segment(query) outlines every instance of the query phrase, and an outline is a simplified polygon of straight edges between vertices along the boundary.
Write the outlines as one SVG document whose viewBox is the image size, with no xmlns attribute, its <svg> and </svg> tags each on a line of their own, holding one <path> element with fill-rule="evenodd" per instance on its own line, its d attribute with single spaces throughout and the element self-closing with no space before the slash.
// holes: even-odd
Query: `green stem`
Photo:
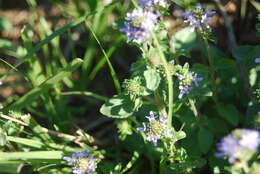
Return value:
<svg viewBox="0 0 260 174">
<path fill-rule="evenodd" d="M 166 58 L 163 52 L 162 51 L 160 44 L 156 35 L 151 29 L 150 31 L 151 33 L 155 44 L 158 49 L 159 55 L 165 69 L 166 74 L 166 78 L 168 82 L 168 101 L 169 107 L 168 111 L 167 128 L 171 128 L 172 126 L 172 122 L 173 104 L 173 81 L 170 72 L 168 68 L 168 63 Z M 140 8 L 137 3 L 136 0 L 132 0 L 133 5 L 137 8 Z"/>
<path fill-rule="evenodd" d="M 69 92 L 63 92 L 60 94 L 65 95 L 81 95 L 90 96 L 99 100 L 103 101 L 107 101 L 108 99 L 107 97 L 103 96 L 100 95 L 92 92 L 84 91 L 71 91 Z"/>
<path fill-rule="evenodd" d="M 168 102 L 169 106 L 168 111 L 167 128 L 171 128 L 172 124 L 172 120 L 173 106 L 173 81 L 170 72 L 168 68 L 168 63 L 164 54 L 162 51 L 160 44 L 154 32 L 152 31 L 150 31 L 154 40 L 156 46 L 157 46 L 160 58 L 162 62 L 165 69 L 167 82 L 168 82 Z"/>
<path fill-rule="evenodd" d="M 119 95 L 120 92 L 121 94 L 121 88 L 119 80 L 117 75 L 110 60 L 107 55 L 95 33 L 90 25 L 89 26 L 87 22 L 86 24 L 89 28 L 92 34 L 100 47 L 101 50 L 104 55 L 104 56 L 106 59 L 108 66 L 110 70 L 110 73 L 114 83 L 114 85 Z"/>
<path fill-rule="evenodd" d="M 214 62 L 211 52 L 208 40 L 201 34 L 203 33 L 200 33 L 204 42 L 205 46 L 206 46 L 206 50 L 209 63 L 210 69 L 211 81 L 213 93 L 213 99 L 216 104 L 218 104 L 217 91 L 217 87 L 216 83 L 215 74 Z"/>
<path fill-rule="evenodd" d="M 191 106 L 191 109 L 193 113 L 195 116 L 195 118 L 198 118 L 199 116 L 199 114 L 196 108 L 194 101 L 189 97 L 188 96 L 188 100 Z"/>
</svg>

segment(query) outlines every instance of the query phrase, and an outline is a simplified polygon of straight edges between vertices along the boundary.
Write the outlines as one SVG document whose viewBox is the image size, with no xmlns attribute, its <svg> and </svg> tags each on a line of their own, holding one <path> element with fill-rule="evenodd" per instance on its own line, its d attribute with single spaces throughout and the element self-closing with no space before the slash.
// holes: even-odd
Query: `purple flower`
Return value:
<svg viewBox="0 0 260 174">
<path fill-rule="evenodd" d="M 131 12 L 132 13 L 127 13 L 126 20 L 124 24 L 125 25 L 124 28 L 121 28 L 120 31 L 126 34 L 128 38 L 128 41 L 133 41 L 139 44 L 140 44 L 145 41 L 150 39 L 151 37 L 150 31 L 148 30 L 152 30 L 155 27 L 159 14 L 156 14 L 150 11 L 148 11 L 141 9 L 136 9 Z"/>
<path fill-rule="evenodd" d="M 203 80 L 203 78 L 202 77 L 198 77 L 198 75 L 196 73 L 192 72 L 188 72 L 177 76 L 180 81 L 179 84 L 179 88 L 180 92 L 178 97 L 180 100 L 183 96 L 183 95 L 187 94 L 192 90 L 194 86 L 198 87 L 199 86 L 199 82 Z"/>
<path fill-rule="evenodd" d="M 63 160 L 67 161 L 69 166 L 70 165 L 73 166 L 72 170 L 73 174 L 93 174 L 97 166 L 96 159 L 90 154 L 85 150 L 83 151 L 77 151 L 73 153 L 71 157 L 64 157 Z"/>
<path fill-rule="evenodd" d="M 218 145 L 217 143 L 217 147 L 220 152 L 216 154 L 217 157 L 221 157 L 228 156 L 229 158 L 229 162 L 231 163 L 235 162 L 236 158 L 236 156 L 237 152 L 241 150 L 241 147 L 239 145 L 237 140 L 231 135 L 228 135 L 224 137 Z"/>
<path fill-rule="evenodd" d="M 179 16 L 184 18 L 184 22 L 189 24 L 191 26 L 191 30 L 192 32 L 197 28 L 204 28 L 202 27 L 210 28 L 209 24 L 208 23 L 211 18 L 212 15 L 215 14 L 215 11 L 210 11 L 205 8 L 204 9 L 201 5 L 197 5 L 194 10 L 191 11 L 187 10 L 186 9 L 185 13 L 179 15 Z"/>
<path fill-rule="evenodd" d="M 258 147 L 260 143 L 260 136 L 258 131 L 252 130 L 243 130 L 243 134 L 240 140 L 239 139 L 239 144 L 242 146 L 247 148 L 253 151 L 257 151 Z"/>
<path fill-rule="evenodd" d="M 237 129 L 233 131 L 232 132 L 232 133 L 226 136 L 222 139 L 220 143 L 216 144 L 219 151 L 216 155 L 218 157 L 223 157 L 227 156 L 230 163 L 234 163 L 237 160 L 245 160 L 245 161 L 249 160 L 252 156 L 258 149 L 258 147 L 260 143 L 260 137 L 259 132 L 255 130 L 241 129 Z"/>
<path fill-rule="evenodd" d="M 180 85 L 179 88 L 180 92 L 178 97 L 180 100 L 183 96 L 184 95 L 189 93 L 193 88 L 188 86 L 184 86 Z"/>
<path fill-rule="evenodd" d="M 152 112 L 150 112 L 150 115 L 145 117 L 147 118 L 149 122 L 147 123 L 143 123 L 143 127 L 139 128 L 137 128 L 138 131 L 142 131 L 146 133 L 147 137 L 147 141 L 148 141 L 152 142 L 154 146 L 157 146 L 158 139 L 159 140 L 163 138 L 173 138 L 172 129 L 167 129 L 167 119 L 161 116 L 157 116 Z"/>
<path fill-rule="evenodd" d="M 167 7 L 165 6 L 167 5 L 165 0 L 137 0 L 141 6 L 142 8 L 149 7 L 150 8 L 155 6 L 156 5 L 163 7 Z"/>
<path fill-rule="evenodd" d="M 255 58 L 255 63 L 260 63 L 260 58 Z"/>
</svg>

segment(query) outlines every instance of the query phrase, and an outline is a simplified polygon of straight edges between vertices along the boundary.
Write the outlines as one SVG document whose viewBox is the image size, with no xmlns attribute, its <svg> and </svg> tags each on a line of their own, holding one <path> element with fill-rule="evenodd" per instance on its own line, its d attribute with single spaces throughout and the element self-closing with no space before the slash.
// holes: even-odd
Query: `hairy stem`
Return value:
<svg viewBox="0 0 260 174">
<path fill-rule="evenodd" d="M 168 84 L 168 102 L 169 106 L 168 108 L 168 112 L 167 127 L 170 128 L 171 128 L 172 121 L 173 105 L 173 81 L 170 72 L 168 68 L 168 63 L 166 58 L 163 52 L 162 51 L 160 44 L 154 32 L 152 30 L 151 33 L 155 44 L 158 49 L 159 55 L 164 67 L 166 73 L 166 77 Z"/>
</svg>

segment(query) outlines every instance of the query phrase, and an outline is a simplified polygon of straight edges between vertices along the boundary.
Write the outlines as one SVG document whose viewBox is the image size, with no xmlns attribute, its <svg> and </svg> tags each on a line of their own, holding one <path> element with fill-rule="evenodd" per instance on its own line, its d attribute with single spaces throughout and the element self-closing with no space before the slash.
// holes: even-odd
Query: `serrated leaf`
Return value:
<svg viewBox="0 0 260 174">
<path fill-rule="evenodd" d="M 129 97 L 122 95 L 115 95 L 104 104 L 102 106 L 100 109 L 100 111 L 103 115 L 114 118 L 124 118 L 128 117 L 132 115 L 134 111 L 134 104 L 130 99 Z"/>
<path fill-rule="evenodd" d="M 154 91 L 159 87 L 160 82 L 161 78 L 159 74 L 160 73 L 155 72 L 157 71 L 153 69 L 148 69 L 150 70 L 146 70 L 144 73 L 145 80 L 146 82 L 146 86 L 149 90 Z"/>
<path fill-rule="evenodd" d="M 239 113 L 235 107 L 234 105 L 228 104 L 226 105 L 222 105 L 217 107 L 217 110 L 220 116 L 221 116 L 227 121 L 234 126 L 238 126 L 237 125 L 239 121 Z"/>
<path fill-rule="evenodd" d="M 205 128 L 201 127 L 199 130 L 198 135 L 199 148 L 201 152 L 205 154 L 206 153 L 210 150 L 211 144 L 212 146 L 214 136 L 213 135 L 210 131 Z"/>
</svg>

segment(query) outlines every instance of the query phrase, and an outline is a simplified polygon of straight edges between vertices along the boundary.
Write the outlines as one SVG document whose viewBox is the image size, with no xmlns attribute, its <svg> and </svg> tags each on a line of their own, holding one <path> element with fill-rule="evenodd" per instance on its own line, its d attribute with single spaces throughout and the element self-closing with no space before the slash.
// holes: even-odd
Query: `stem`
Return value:
<svg viewBox="0 0 260 174">
<path fill-rule="evenodd" d="M 217 94 L 217 87 L 215 77 L 215 73 L 214 62 L 211 52 L 208 40 L 201 34 L 203 33 L 200 33 L 204 42 L 204 43 L 206 47 L 207 55 L 209 63 L 211 74 L 210 72 L 211 77 L 211 81 L 213 93 L 213 99 L 216 104 L 218 103 Z"/>
<path fill-rule="evenodd" d="M 151 29 L 150 31 L 154 40 L 155 44 L 158 49 L 160 58 L 162 62 L 165 69 L 166 74 L 166 78 L 168 82 L 168 101 L 169 107 L 168 111 L 167 128 L 171 128 L 172 126 L 172 122 L 173 104 L 173 81 L 169 70 L 167 65 L 168 63 L 166 58 L 165 57 L 164 53 L 163 53 L 159 42 L 155 34 Z M 137 3 L 136 0 L 132 0 L 133 5 L 137 8 L 140 8 Z"/>
<path fill-rule="evenodd" d="M 108 99 L 107 97 L 103 96 L 100 95 L 92 92 L 86 91 L 71 91 L 67 92 L 62 92 L 61 95 L 81 95 L 90 96 L 99 100 L 103 101 L 107 101 Z"/>
<path fill-rule="evenodd" d="M 110 72 L 112 78 L 114 83 L 114 85 L 116 89 L 118 94 L 121 93 L 121 88 L 120 84 L 119 79 L 111 62 L 104 49 L 96 35 L 91 26 L 86 22 L 87 27 L 89 28 L 94 38 L 97 42 L 101 50 L 104 55 L 104 56 L 106 59 Z"/>
<path fill-rule="evenodd" d="M 188 100 L 191 106 L 191 109 L 194 114 L 196 119 L 199 117 L 199 114 L 196 108 L 194 101 L 190 98 L 188 96 Z"/>
<path fill-rule="evenodd" d="M 157 38 L 154 32 L 152 31 L 150 31 L 154 40 L 156 46 L 157 46 L 160 58 L 162 62 L 165 69 L 167 82 L 168 82 L 168 102 L 169 106 L 168 111 L 167 128 L 171 128 L 172 121 L 173 105 L 173 81 L 169 70 L 167 64 L 168 66 L 168 63 L 163 52 L 162 51 L 161 47 Z"/>
</svg>

